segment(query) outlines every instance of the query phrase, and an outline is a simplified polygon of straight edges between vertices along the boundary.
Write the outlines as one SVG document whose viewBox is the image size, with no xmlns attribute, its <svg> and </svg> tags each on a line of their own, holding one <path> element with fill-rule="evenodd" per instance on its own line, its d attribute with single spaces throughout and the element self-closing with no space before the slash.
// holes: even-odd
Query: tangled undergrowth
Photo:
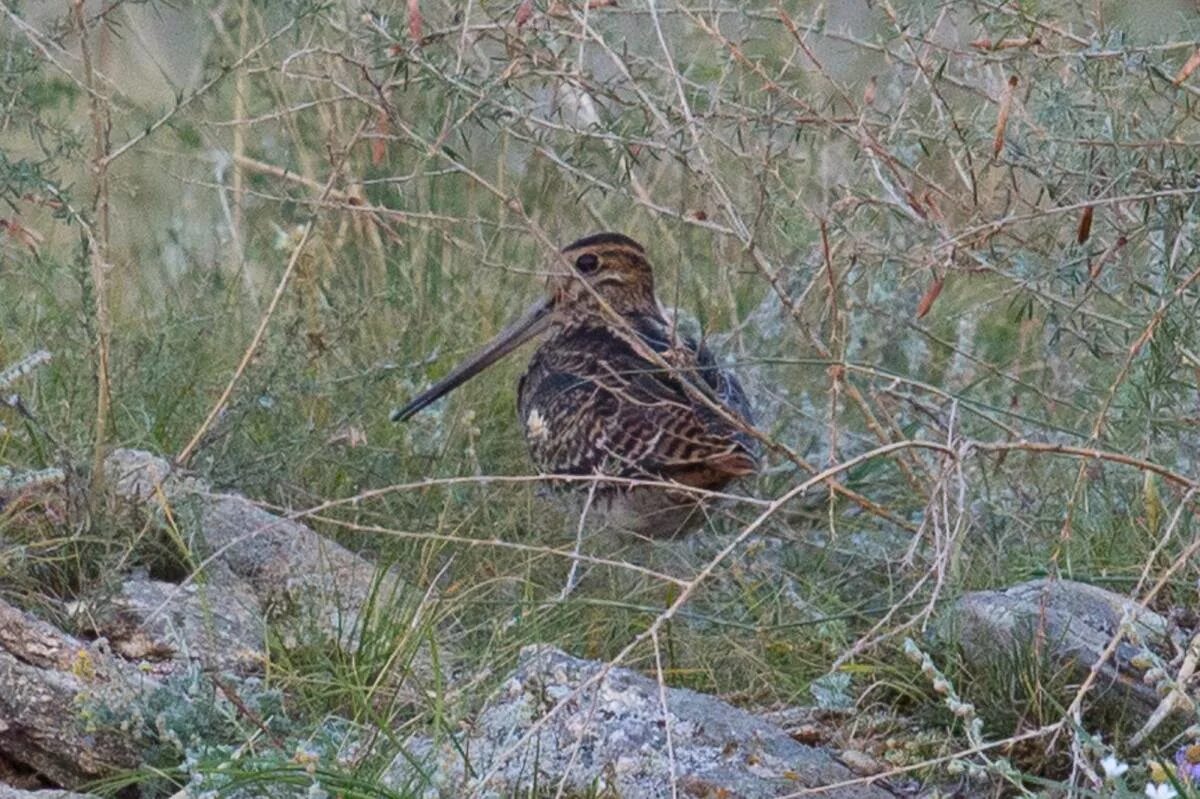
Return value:
<svg viewBox="0 0 1200 799">
<path fill-rule="evenodd" d="M 177 6 L 155 2 L 53 7 L 5 3 L 0 28 L 0 366 L 20 366 L 0 378 L 0 482 L 21 498 L 0 511 L 0 591 L 35 607 L 137 567 L 184 574 L 194 565 L 176 544 L 108 512 L 96 466 L 115 444 L 153 449 L 268 505 L 299 509 L 394 484 L 410 487 L 330 509 L 317 528 L 440 592 L 468 670 L 501 675 L 524 644 L 547 641 L 587 658 L 614 658 L 678 600 L 679 586 L 612 563 L 625 560 L 689 580 L 716 563 L 657 638 L 633 649 L 625 663 L 749 707 L 817 704 L 879 715 L 858 745 L 936 782 L 983 772 L 1003 795 L 1186 795 L 1194 729 L 1136 753 L 1121 748 L 1133 729 L 1092 727 L 1080 687 L 1031 656 L 994 675 L 974 674 L 926 634 L 940 610 L 962 593 L 1048 575 L 1102 585 L 1168 615 L 1197 607 L 1200 462 L 1200 116 L 1200 18 L 1190 3 L 886 2 L 872 4 L 583 2 L 238 3 L 227 0 Z M 488 337 L 540 289 L 557 247 L 595 230 L 619 230 L 648 244 L 662 299 L 705 336 L 748 386 L 769 451 L 767 468 L 693 541 L 650 545 L 597 536 L 577 591 L 561 602 L 576 522 L 539 498 L 513 413 L 517 362 L 400 427 L 387 413 Z M 447 722 L 439 699 L 419 715 L 373 696 L 398 615 L 384 608 L 353 662 L 279 642 L 266 679 L 295 719 L 269 768 L 304 769 L 290 749 L 332 714 L 383 728 Z M 332 760 L 348 786 L 377 762 Z M 66 495 L 38 495 L 43 481 L 66 481 Z M 161 790 L 160 772 L 128 777 Z M 796 487 L 835 467 L 800 497 Z"/>
</svg>

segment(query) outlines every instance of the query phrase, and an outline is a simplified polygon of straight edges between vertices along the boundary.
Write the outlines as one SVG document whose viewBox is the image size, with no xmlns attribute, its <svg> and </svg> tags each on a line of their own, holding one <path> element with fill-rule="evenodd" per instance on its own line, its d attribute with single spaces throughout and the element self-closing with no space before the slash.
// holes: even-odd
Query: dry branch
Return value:
<svg viewBox="0 0 1200 799">
<path fill-rule="evenodd" d="M 119 714 L 139 692 L 157 687 L 155 680 L 140 672 L 136 665 L 109 654 L 99 644 L 81 641 L 0 600 L 0 754 L 33 769 L 62 785 L 75 786 L 105 775 L 115 769 L 135 767 L 139 761 L 136 743 L 125 736 L 89 729 L 80 710 L 89 703 L 98 703 Z"/>
</svg>

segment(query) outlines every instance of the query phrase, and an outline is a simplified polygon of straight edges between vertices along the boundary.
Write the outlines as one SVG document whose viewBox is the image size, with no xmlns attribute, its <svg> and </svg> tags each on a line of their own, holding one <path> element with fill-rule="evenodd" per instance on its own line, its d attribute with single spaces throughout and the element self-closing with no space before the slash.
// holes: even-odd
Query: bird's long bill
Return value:
<svg viewBox="0 0 1200 799">
<path fill-rule="evenodd" d="M 529 308 L 523 316 L 510 325 L 478 352 L 459 365 L 449 374 L 433 386 L 416 397 L 405 406 L 393 411 L 391 415 L 391 421 L 403 421 L 481 372 L 510 353 L 522 344 L 545 330 L 550 325 L 552 305 L 549 299 L 542 299 Z"/>
</svg>

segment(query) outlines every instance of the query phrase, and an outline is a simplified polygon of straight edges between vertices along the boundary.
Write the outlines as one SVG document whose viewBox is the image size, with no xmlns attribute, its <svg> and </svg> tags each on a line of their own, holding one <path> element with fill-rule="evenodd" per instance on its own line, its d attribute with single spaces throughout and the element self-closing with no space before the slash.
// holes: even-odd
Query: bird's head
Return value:
<svg viewBox="0 0 1200 799">
<path fill-rule="evenodd" d="M 562 250 L 562 259 L 567 264 L 555 271 L 548 280 L 547 302 L 553 315 L 563 324 L 609 315 L 628 316 L 658 313 L 652 270 L 643 247 L 631 238 L 618 233 L 601 233 L 576 241 Z"/>
<path fill-rule="evenodd" d="M 565 327 L 598 320 L 608 324 L 618 324 L 621 318 L 643 314 L 661 316 L 654 292 L 653 274 L 643 247 L 631 238 L 617 233 L 599 233 L 576 241 L 562 250 L 548 278 L 546 295 L 533 304 L 521 317 L 506 328 L 475 354 L 460 364 L 443 379 L 392 414 L 393 421 L 404 420 L 495 363 L 524 343 L 557 324 Z"/>
</svg>

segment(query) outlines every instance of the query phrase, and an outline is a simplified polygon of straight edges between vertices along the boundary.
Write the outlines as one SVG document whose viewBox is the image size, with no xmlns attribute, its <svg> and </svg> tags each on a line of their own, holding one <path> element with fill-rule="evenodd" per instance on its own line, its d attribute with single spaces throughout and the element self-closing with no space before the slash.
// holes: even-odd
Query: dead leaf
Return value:
<svg viewBox="0 0 1200 799">
<path fill-rule="evenodd" d="M 929 216 L 935 220 L 944 221 L 946 217 L 941 210 L 932 191 L 925 191 L 922 195 L 922 200 L 924 205 L 927 210 Z"/>
<path fill-rule="evenodd" d="M 23 225 L 19 221 L 0 218 L 0 232 L 6 232 L 15 240 L 30 250 L 34 256 L 39 256 L 39 245 L 44 241 L 44 237 L 38 232 Z"/>
<path fill-rule="evenodd" d="M 376 135 L 371 141 L 371 161 L 374 166 L 378 166 L 385 160 L 387 153 L 387 137 L 390 132 L 390 124 L 386 111 L 380 110 L 375 128 Z"/>
<path fill-rule="evenodd" d="M 1143 502 L 1148 529 L 1154 535 L 1159 531 L 1164 513 L 1164 508 L 1158 488 L 1158 483 L 1154 474 L 1147 470 L 1144 475 L 1143 488 Z"/>
<path fill-rule="evenodd" d="M 1089 269 L 1089 280 L 1094 281 L 1099 277 L 1103 269 L 1117 251 L 1124 247 L 1127 242 L 1126 237 L 1121 236 L 1097 258 L 1092 263 Z"/>
<path fill-rule="evenodd" d="M 868 79 L 863 96 L 863 104 L 866 106 L 873 106 L 875 101 L 877 86 L 877 77 L 873 75 Z"/>
<path fill-rule="evenodd" d="M 1011 108 L 1014 91 L 1019 82 L 1018 78 L 1014 75 L 1009 78 L 1001 99 L 997 120 L 993 145 L 993 157 L 999 157 L 1004 147 L 1007 123 Z"/>
<path fill-rule="evenodd" d="M 1077 243 L 1081 245 L 1085 243 L 1090 236 L 1093 218 L 1094 207 L 1090 205 L 1084 208 L 1079 223 L 1077 233 Z"/>
<path fill-rule="evenodd" d="M 408 12 L 408 23 L 410 36 L 414 43 L 420 45 L 422 38 L 423 22 L 419 7 L 419 0 L 408 0 L 407 8 Z"/>
<path fill-rule="evenodd" d="M 921 299 L 917 307 L 915 317 L 920 319 L 927 315 L 933 304 L 941 293 L 944 282 L 944 277 L 935 275 L 934 280 Z"/>
<path fill-rule="evenodd" d="M 49 198 L 33 193 L 27 193 L 21 196 L 24 201 L 59 211 L 64 208 L 64 204 L 60 200 L 53 198 Z"/>
<path fill-rule="evenodd" d="M 1197 49 L 1178 72 L 1173 80 L 1174 85 L 1179 86 L 1200 66 L 1200 49 Z"/>
<path fill-rule="evenodd" d="M 533 15 L 533 4 L 532 0 L 522 0 L 517 9 L 514 16 L 515 25 L 519 29 L 525 25 Z"/>
</svg>

